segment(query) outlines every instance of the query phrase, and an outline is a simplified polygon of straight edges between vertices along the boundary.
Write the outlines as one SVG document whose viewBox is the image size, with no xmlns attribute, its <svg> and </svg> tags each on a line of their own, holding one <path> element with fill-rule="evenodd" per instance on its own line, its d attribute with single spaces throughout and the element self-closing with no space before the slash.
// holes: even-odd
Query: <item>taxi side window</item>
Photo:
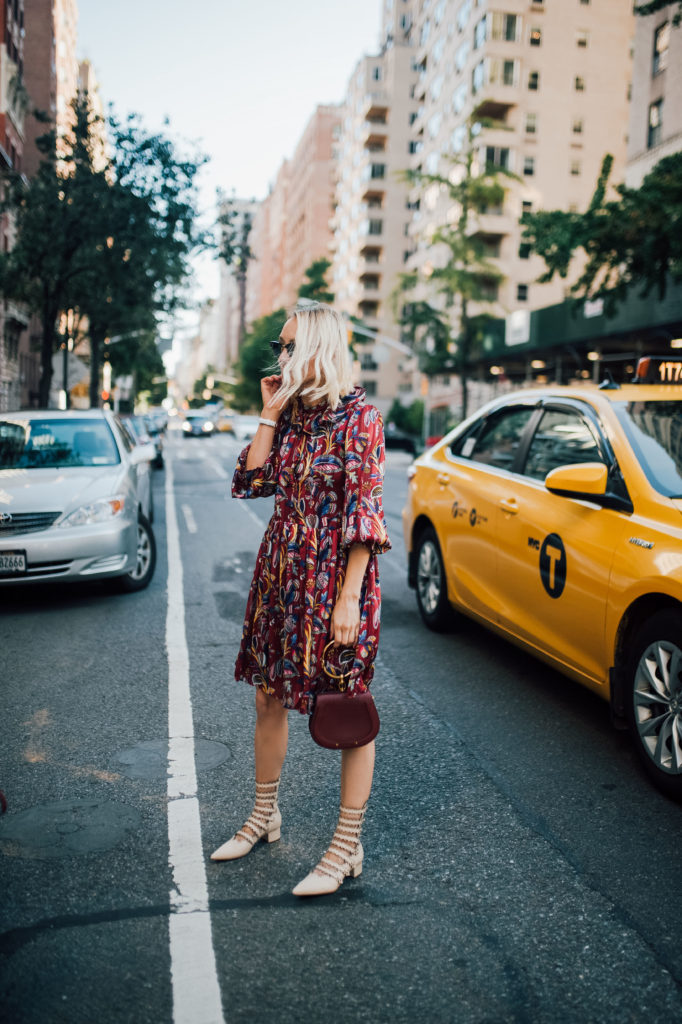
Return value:
<svg viewBox="0 0 682 1024">
<path fill-rule="evenodd" d="M 570 464 L 588 462 L 604 462 L 597 439 L 588 423 L 578 412 L 568 409 L 564 410 L 548 409 L 544 413 L 529 446 L 524 475 L 543 481 L 550 471 L 558 467 Z"/>
<path fill-rule="evenodd" d="M 534 407 L 526 406 L 503 410 L 488 417 L 476 438 L 469 438 L 461 453 L 465 457 L 470 457 L 473 461 L 504 469 L 511 470 L 515 459 L 516 453 L 530 419 L 535 411 Z"/>
</svg>

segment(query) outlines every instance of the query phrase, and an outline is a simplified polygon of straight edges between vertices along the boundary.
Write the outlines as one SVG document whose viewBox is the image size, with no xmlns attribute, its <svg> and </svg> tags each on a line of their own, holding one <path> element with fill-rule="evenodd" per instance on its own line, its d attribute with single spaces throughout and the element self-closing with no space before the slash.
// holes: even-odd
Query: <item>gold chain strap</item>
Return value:
<svg viewBox="0 0 682 1024">
<path fill-rule="evenodd" d="M 339 690 L 344 691 L 347 687 L 353 664 L 355 657 L 355 649 L 347 648 L 340 653 L 339 660 L 342 666 L 349 665 L 345 671 L 339 670 L 336 666 L 327 664 L 327 658 L 329 650 L 335 646 L 332 640 L 325 646 L 322 657 L 322 666 L 323 670 L 330 678 L 339 683 Z"/>
</svg>

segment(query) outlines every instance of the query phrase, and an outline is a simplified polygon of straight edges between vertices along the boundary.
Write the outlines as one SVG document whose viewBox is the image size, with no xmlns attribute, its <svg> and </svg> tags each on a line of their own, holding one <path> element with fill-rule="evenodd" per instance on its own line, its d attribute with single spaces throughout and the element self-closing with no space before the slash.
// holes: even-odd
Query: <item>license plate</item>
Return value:
<svg viewBox="0 0 682 1024">
<path fill-rule="evenodd" d="M 17 575 L 26 573 L 26 555 L 25 551 L 6 551 L 0 553 L 0 576 Z"/>
</svg>

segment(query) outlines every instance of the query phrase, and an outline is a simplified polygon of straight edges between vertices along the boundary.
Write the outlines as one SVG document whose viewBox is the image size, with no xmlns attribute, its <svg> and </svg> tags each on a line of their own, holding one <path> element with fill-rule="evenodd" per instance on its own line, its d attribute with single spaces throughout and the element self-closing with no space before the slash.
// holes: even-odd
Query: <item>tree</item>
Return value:
<svg viewBox="0 0 682 1024">
<path fill-rule="evenodd" d="M 650 0 L 650 2 L 639 4 L 634 7 L 635 14 L 642 16 L 646 16 L 670 6 L 670 0 Z M 677 7 L 671 23 L 675 26 L 679 26 L 682 21 L 682 0 L 678 0 Z"/>
<path fill-rule="evenodd" d="M 279 309 L 270 314 L 254 320 L 239 352 L 237 369 L 239 376 L 239 383 L 233 386 L 232 405 L 241 412 L 260 408 L 261 400 L 260 379 L 269 372 L 273 372 L 273 355 L 268 342 L 278 337 L 287 316 L 286 309 Z"/>
<path fill-rule="evenodd" d="M 24 302 L 42 321 L 40 405 L 48 406 L 59 312 L 70 308 L 88 316 L 91 351 L 91 405 L 99 402 L 99 372 L 102 346 L 108 334 L 153 328 L 157 311 L 172 309 L 178 300 L 179 286 L 189 268 L 189 254 L 203 241 L 196 230 L 192 185 L 202 159 L 178 158 L 171 142 L 163 136 L 145 134 L 134 116 L 122 124 L 110 119 L 111 149 L 108 158 L 102 143 L 104 124 L 92 111 L 85 97 L 74 102 L 74 124 L 64 139 L 65 151 L 57 158 L 55 132 L 47 132 L 38 142 L 43 157 L 35 178 L 28 184 L 17 174 L 8 180 L 4 208 L 15 214 L 16 242 L 10 253 L 0 254 L 0 293 Z"/>
<path fill-rule="evenodd" d="M 437 266 L 402 276 L 401 285 L 404 294 L 411 295 L 420 285 L 444 298 L 446 311 L 441 311 L 425 300 L 409 303 L 401 318 L 402 330 L 413 338 L 421 351 L 423 368 L 431 373 L 453 370 L 459 375 L 462 389 L 462 419 L 467 415 L 469 366 L 473 352 L 483 333 L 486 315 L 470 315 L 470 305 L 493 302 L 491 292 L 503 276 L 491 260 L 485 241 L 472 227 L 475 216 L 501 207 L 506 192 L 501 177 L 515 178 L 507 169 L 488 163 L 479 167 L 475 139 L 483 127 L 494 127 L 494 122 L 473 119 L 468 126 L 467 145 L 462 154 L 454 158 L 452 171 L 447 175 L 411 171 L 406 173 L 406 179 L 426 190 L 435 186 L 447 195 L 457 211 L 457 219 L 436 229 L 430 240 L 432 245 L 440 247 L 445 259 Z M 451 338 L 447 316 L 453 308 L 459 324 L 456 338 Z"/>
<path fill-rule="evenodd" d="M 585 268 L 569 291 L 580 299 L 603 297 L 607 314 L 612 313 L 632 288 L 639 288 L 643 297 L 655 289 L 660 299 L 665 296 L 669 280 L 682 281 L 682 153 L 676 153 L 662 159 L 644 179 L 639 189 L 616 185 L 617 200 L 606 200 L 606 188 L 613 161 L 611 155 L 605 158 L 594 194 L 587 210 L 583 214 L 557 210 L 523 215 L 524 238 L 545 261 L 548 270 L 538 279 L 542 282 L 551 280 L 555 274 L 566 279 L 575 255 L 582 250 Z"/>
<path fill-rule="evenodd" d="M 246 289 L 248 266 L 254 256 L 249 240 L 252 227 L 252 219 L 249 211 L 240 207 L 236 199 L 226 199 L 220 192 L 218 196 L 220 210 L 218 221 L 220 235 L 219 255 L 232 270 L 238 285 L 239 299 L 239 325 L 238 344 L 241 349 L 246 333 Z"/>
<path fill-rule="evenodd" d="M 331 267 L 331 261 L 325 258 L 321 258 L 312 262 L 305 271 L 305 279 L 298 290 L 298 297 L 324 303 L 333 303 L 334 295 L 330 290 L 325 276 Z"/>
</svg>

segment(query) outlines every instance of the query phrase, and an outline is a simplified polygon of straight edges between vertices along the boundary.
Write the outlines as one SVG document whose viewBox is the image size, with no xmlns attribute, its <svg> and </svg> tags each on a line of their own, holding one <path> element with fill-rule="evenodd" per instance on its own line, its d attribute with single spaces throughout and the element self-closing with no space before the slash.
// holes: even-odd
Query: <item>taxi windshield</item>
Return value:
<svg viewBox="0 0 682 1024">
<path fill-rule="evenodd" d="M 682 399 L 669 401 L 614 402 L 614 408 L 636 456 L 652 485 L 664 496 L 682 498 Z"/>
</svg>

